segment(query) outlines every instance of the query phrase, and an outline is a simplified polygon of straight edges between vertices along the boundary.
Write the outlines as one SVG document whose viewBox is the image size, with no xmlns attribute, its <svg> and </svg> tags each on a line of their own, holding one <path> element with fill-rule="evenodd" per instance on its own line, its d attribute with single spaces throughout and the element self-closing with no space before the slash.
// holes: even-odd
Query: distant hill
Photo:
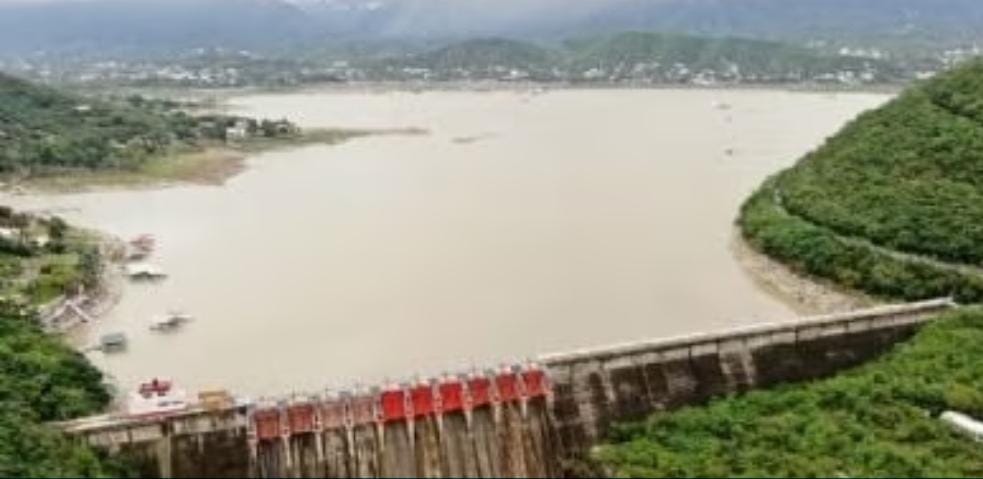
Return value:
<svg viewBox="0 0 983 479">
<path fill-rule="evenodd" d="M 952 295 L 962 302 L 983 302 L 983 60 L 978 60 L 913 88 L 881 108 L 862 115 L 795 166 L 770 180 L 745 205 L 740 222 L 745 235 L 758 249 L 804 273 L 833 280 L 843 286 L 879 296 L 911 300 Z"/>
<path fill-rule="evenodd" d="M 7 0 L 0 3 L 0 54 L 27 53 L 42 50 L 50 53 L 81 52 L 95 53 L 156 51 L 215 46 L 258 49 L 288 45 L 294 47 L 346 41 L 375 41 L 381 39 L 455 39 L 480 37 L 503 37 L 546 40 L 630 30 L 658 30 L 710 36 L 734 36 L 802 43 L 815 40 L 837 43 L 863 42 L 889 46 L 914 44 L 951 45 L 983 40 L 983 2 L 974 0 L 483 0 Z"/>
<path fill-rule="evenodd" d="M 782 43 L 749 39 L 700 37 L 688 35 L 641 32 L 629 32 L 588 40 L 577 40 L 566 43 L 571 52 L 569 62 L 577 71 L 592 68 L 627 73 L 641 66 L 660 65 L 664 68 L 679 64 L 693 71 L 711 70 L 764 80 L 795 78 L 809 79 L 820 75 L 844 71 L 860 72 L 869 70 L 886 79 L 898 73 L 885 63 L 856 57 L 827 55 L 813 50 Z"/>
<path fill-rule="evenodd" d="M 656 30 L 715 36 L 733 36 L 792 41 L 818 39 L 851 41 L 887 38 L 891 42 L 925 40 L 949 43 L 980 38 L 979 24 L 983 24 L 983 3 L 976 0 L 606 0 L 600 1 L 534 0 L 301 0 L 296 2 L 299 7 L 319 17 L 333 32 L 354 35 L 402 37 L 450 37 L 501 36 L 543 39 L 631 30 Z"/>
<path fill-rule="evenodd" d="M 945 41 L 962 41 L 981 38 L 978 27 L 983 21 L 983 3 L 973 0 L 661 0 L 614 0 L 605 3 L 577 25 L 582 30 L 640 29 L 684 32 L 692 34 L 716 36 L 733 36 L 790 41 L 817 39 L 850 41 L 884 39 L 892 42 L 929 39 Z"/>
<path fill-rule="evenodd" d="M 565 81 L 616 81 L 633 80 L 663 83 L 686 83 L 701 80 L 727 82 L 804 82 L 839 78 L 844 75 L 867 83 L 899 80 L 902 74 L 899 69 L 886 62 L 856 57 L 836 55 L 776 42 L 734 38 L 716 38 L 644 32 L 623 33 L 570 40 L 560 45 L 501 39 L 484 39 L 461 42 L 413 55 L 384 60 L 376 68 L 376 76 L 385 79 L 416 75 L 435 80 L 450 79 L 523 79 Z"/>
<path fill-rule="evenodd" d="M 497 67 L 531 69 L 542 68 L 560 59 L 552 51 L 530 43 L 498 38 L 478 39 L 457 43 L 412 57 L 407 63 L 437 69 L 477 69 Z"/>
</svg>

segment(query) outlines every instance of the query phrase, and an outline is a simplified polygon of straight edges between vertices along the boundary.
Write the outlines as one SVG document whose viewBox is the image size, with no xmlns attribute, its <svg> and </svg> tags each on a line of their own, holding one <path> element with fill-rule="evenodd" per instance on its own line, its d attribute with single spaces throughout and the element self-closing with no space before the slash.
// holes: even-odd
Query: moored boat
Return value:
<svg viewBox="0 0 983 479">
<path fill-rule="evenodd" d="M 158 267 L 150 264 L 141 263 L 139 264 L 130 264 L 126 266 L 126 273 L 129 278 L 136 280 L 154 280 L 166 278 L 167 275 Z"/>
<path fill-rule="evenodd" d="M 155 378 L 150 381 L 142 384 L 128 396 L 125 410 L 127 415 L 133 417 L 162 415 L 184 411 L 189 407 L 186 391 L 174 387 L 171 380 Z"/>
<path fill-rule="evenodd" d="M 179 328 L 186 323 L 192 321 L 194 317 L 186 313 L 178 311 L 171 311 L 164 315 L 152 319 L 150 327 L 151 330 L 162 332 L 171 331 Z"/>
</svg>

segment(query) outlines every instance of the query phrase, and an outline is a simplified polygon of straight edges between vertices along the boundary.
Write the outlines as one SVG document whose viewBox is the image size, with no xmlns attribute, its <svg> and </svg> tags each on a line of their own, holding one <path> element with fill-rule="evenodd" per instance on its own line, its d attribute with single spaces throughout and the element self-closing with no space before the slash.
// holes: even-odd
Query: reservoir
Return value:
<svg viewBox="0 0 983 479">
<path fill-rule="evenodd" d="M 423 128 L 429 134 L 370 136 L 334 146 L 309 146 L 250 157 L 247 170 L 221 186 L 186 185 L 161 189 L 8 197 L 13 207 L 57 211 L 69 221 L 127 238 L 150 232 L 159 243 L 152 261 L 170 275 L 165 282 L 127 285 L 120 303 L 103 319 L 79 332 L 81 344 L 94 344 L 103 333 L 126 332 L 130 350 L 115 355 L 91 354 L 91 359 L 125 388 L 155 376 L 169 377 L 190 390 L 224 388 L 250 395 L 309 391 L 486 366 L 548 352 L 793 318 L 794 311 L 757 288 L 733 256 L 734 220 L 742 201 L 763 179 L 794 162 L 860 112 L 885 102 L 886 95 L 724 90 L 560 90 L 541 93 L 518 91 L 466 92 L 313 92 L 233 97 L 231 110 L 250 116 L 291 119 L 306 127 L 373 128 Z M 197 317 L 177 333 L 150 332 L 150 319 L 177 308 Z"/>
</svg>

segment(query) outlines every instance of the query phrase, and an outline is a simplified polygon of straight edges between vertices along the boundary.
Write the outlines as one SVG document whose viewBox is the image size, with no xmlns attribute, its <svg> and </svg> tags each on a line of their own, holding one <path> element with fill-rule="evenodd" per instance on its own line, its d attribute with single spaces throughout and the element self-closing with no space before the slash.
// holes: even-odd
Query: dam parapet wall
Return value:
<svg viewBox="0 0 983 479">
<path fill-rule="evenodd" d="M 140 463 L 146 476 L 189 477 L 536 477 L 572 475 L 615 423 L 643 418 L 651 413 L 708 402 L 712 398 L 788 382 L 818 379 L 863 363 L 911 337 L 922 324 L 955 305 L 949 298 L 738 328 L 720 332 L 636 342 L 541 356 L 530 364 L 335 395 L 313 395 L 209 408 L 199 404 L 177 413 L 145 417 L 101 416 L 59 424 L 62 429 L 96 446 L 125 453 Z"/>
<path fill-rule="evenodd" d="M 876 357 L 913 335 L 920 325 L 957 304 L 948 298 L 914 303 L 883 306 L 845 313 L 811 317 L 793 321 L 741 327 L 719 332 L 649 340 L 542 356 L 539 360 L 549 372 L 553 400 L 551 420 L 565 455 L 572 457 L 582 456 L 606 434 L 614 423 L 639 419 L 656 412 L 705 403 L 712 398 L 788 382 L 806 381 L 826 377 Z"/>
</svg>

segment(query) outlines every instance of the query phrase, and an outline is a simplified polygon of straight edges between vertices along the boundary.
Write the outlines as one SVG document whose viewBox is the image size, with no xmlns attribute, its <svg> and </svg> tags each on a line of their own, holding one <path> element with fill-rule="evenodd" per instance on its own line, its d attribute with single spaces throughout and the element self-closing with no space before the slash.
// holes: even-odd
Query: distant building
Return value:
<svg viewBox="0 0 983 479">
<path fill-rule="evenodd" d="M 46 235 L 39 235 L 31 238 L 31 243 L 36 247 L 40 248 L 44 248 L 48 246 L 51 242 L 50 237 Z"/>
<path fill-rule="evenodd" d="M 225 134 L 226 141 L 232 141 L 243 140 L 249 137 L 249 132 L 248 123 L 243 121 L 239 121 L 234 125 L 227 128 Z"/>
</svg>

